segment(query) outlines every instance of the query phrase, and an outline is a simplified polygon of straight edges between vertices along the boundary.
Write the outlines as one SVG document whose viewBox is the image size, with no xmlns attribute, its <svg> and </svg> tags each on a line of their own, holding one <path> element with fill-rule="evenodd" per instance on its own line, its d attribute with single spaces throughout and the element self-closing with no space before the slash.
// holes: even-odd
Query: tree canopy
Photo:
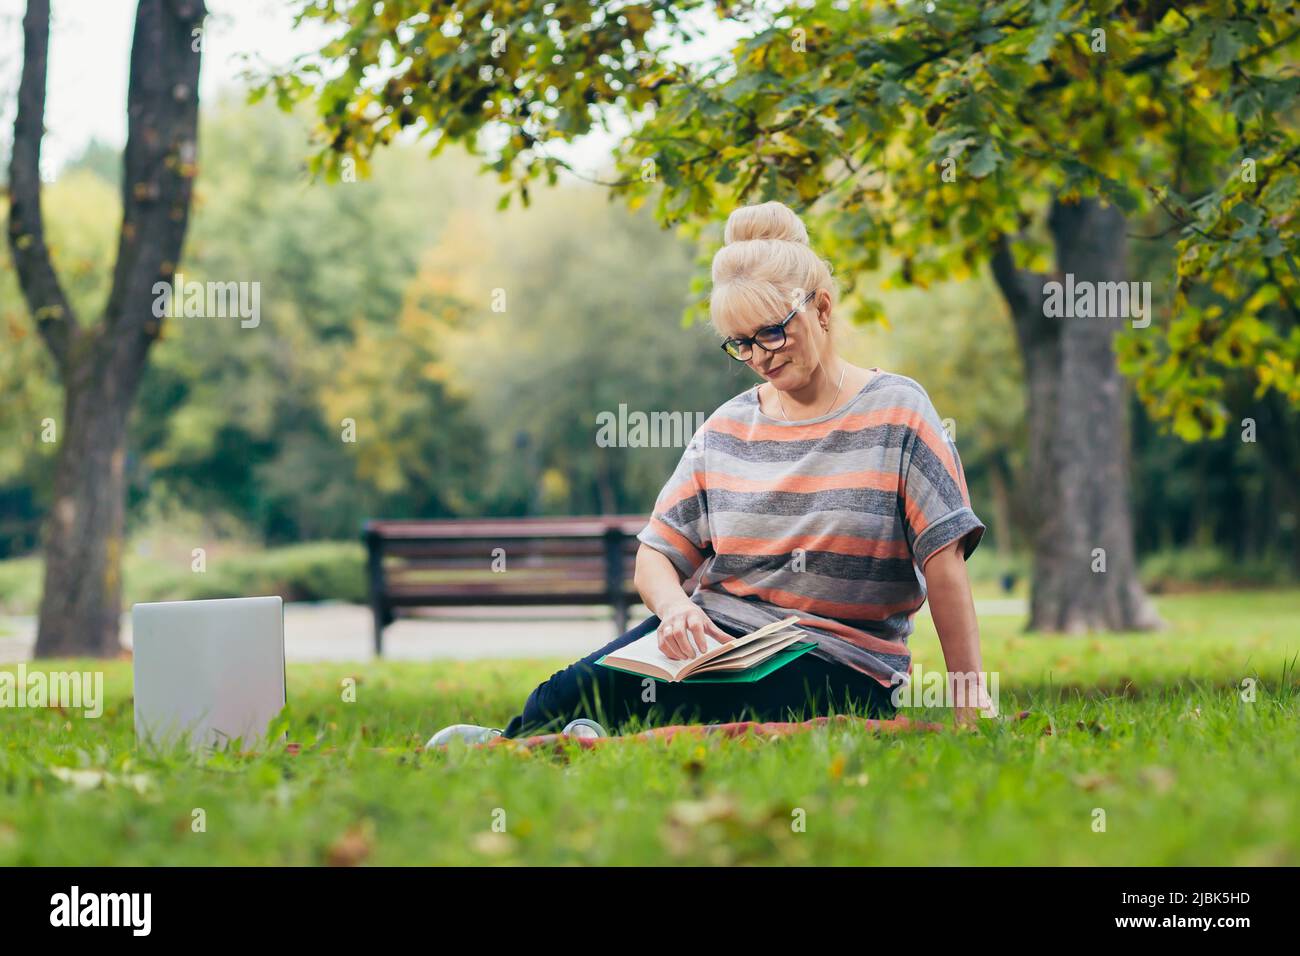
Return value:
<svg viewBox="0 0 1300 956">
<path fill-rule="evenodd" d="M 777 198 L 801 200 L 848 285 L 896 252 L 895 281 L 919 285 L 967 274 L 1005 246 L 1024 268 L 1040 269 L 1048 259 L 1043 217 L 1049 204 L 1096 196 L 1119 207 L 1150 236 L 1177 235 L 1177 263 L 1169 273 L 1149 276 L 1158 310 L 1150 328 L 1131 330 L 1119 347 L 1149 411 L 1189 439 L 1222 434 L 1231 414 L 1222 397 L 1229 379 L 1300 404 L 1296 207 L 1300 186 L 1300 136 L 1298 132 L 1300 21 L 1294 4 L 1279 2 L 1136 3 L 1036 0 L 1003 2 L 771 4 L 681 1 L 594 5 L 576 0 L 479 0 L 431 6 L 417 1 L 300 3 L 300 15 L 338 31 L 320 55 L 264 82 L 286 104 L 307 96 L 317 103 L 321 135 L 314 167 L 330 177 L 367 164 L 375 149 L 406 130 L 435 144 L 464 141 L 527 203 L 530 183 L 565 166 L 546 146 L 579 136 L 618 113 L 636 122 L 619 151 L 611 188 L 637 202 L 656 195 L 658 220 L 693 227 L 738 203 Z M 752 35 L 718 61 L 678 62 L 670 52 L 710 10 L 754 25 Z M 878 317 L 876 302 L 856 301 L 858 319 Z"/>
</svg>

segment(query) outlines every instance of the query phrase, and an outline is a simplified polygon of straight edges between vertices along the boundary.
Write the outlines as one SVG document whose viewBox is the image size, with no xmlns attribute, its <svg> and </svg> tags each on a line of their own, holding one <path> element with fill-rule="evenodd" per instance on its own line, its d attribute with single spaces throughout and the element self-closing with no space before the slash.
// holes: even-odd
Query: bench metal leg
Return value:
<svg viewBox="0 0 1300 956">
<path fill-rule="evenodd" d="M 614 609 L 614 617 L 617 637 L 627 631 L 628 608 L 624 590 L 624 570 L 623 549 L 624 535 L 619 528 L 608 528 L 604 534 L 607 599 Z"/>
<path fill-rule="evenodd" d="M 383 635 L 383 631 L 385 624 L 383 604 L 372 602 L 374 652 L 376 657 L 382 657 Z"/>
<path fill-rule="evenodd" d="M 388 622 L 384 593 L 385 588 L 383 562 L 383 542 L 375 533 L 367 533 L 366 538 L 368 554 L 368 569 L 369 595 L 373 618 L 374 638 L 374 651 L 377 658 L 382 656 L 383 629 Z"/>
</svg>

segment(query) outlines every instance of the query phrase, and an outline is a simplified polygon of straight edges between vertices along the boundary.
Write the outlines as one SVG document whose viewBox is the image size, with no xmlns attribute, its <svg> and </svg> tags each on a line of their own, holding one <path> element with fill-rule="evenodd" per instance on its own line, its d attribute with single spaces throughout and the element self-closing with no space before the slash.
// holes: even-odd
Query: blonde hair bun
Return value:
<svg viewBox="0 0 1300 956">
<path fill-rule="evenodd" d="M 709 299 L 711 322 L 715 331 L 724 336 L 734 334 L 735 329 L 751 328 L 785 314 L 799 303 L 803 290 L 826 289 L 833 306 L 839 295 L 829 264 L 811 248 L 807 230 L 801 218 L 789 207 L 777 200 L 736 208 L 729 215 L 724 228 L 724 244 L 713 256 L 711 272 L 713 286 Z"/>
<path fill-rule="evenodd" d="M 808 233 L 801 218 L 789 207 L 778 201 L 769 201 L 761 204 L 739 207 L 729 215 L 724 232 L 724 245 L 751 240 L 777 240 L 798 243 L 809 247 Z"/>
</svg>

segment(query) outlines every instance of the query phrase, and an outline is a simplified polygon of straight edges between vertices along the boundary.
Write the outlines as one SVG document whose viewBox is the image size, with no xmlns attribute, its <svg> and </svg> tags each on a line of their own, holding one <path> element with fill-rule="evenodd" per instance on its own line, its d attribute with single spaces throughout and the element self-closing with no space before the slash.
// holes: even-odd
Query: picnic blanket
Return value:
<svg viewBox="0 0 1300 956">
<path fill-rule="evenodd" d="M 511 747 L 531 749 L 561 748 L 575 743 L 584 749 L 636 740 L 649 741 L 659 740 L 668 741 L 680 735 L 696 737 L 719 736 L 732 738 L 748 736 L 774 737 L 803 732 L 830 724 L 852 726 L 867 732 L 897 733 L 940 732 L 951 729 L 947 725 L 935 722 L 917 721 L 904 717 L 889 719 L 875 719 L 836 715 L 819 717 L 801 722 L 758 722 L 750 721 L 705 725 L 674 725 L 655 728 L 634 734 L 596 738 L 586 738 L 556 733 L 517 738 L 497 737 L 477 747 Z"/>
</svg>

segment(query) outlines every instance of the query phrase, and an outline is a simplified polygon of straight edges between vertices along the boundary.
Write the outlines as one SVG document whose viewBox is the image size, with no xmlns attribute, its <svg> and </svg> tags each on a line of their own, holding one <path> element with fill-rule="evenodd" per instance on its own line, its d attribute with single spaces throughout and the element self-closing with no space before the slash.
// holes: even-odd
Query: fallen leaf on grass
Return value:
<svg viewBox="0 0 1300 956">
<path fill-rule="evenodd" d="M 102 787 L 122 786 L 142 794 L 152 787 L 152 782 L 148 776 L 143 774 L 124 774 L 116 775 L 106 770 L 91 768 L 84 769 L 57 766 L 48 768 L 51 775 L 79 790 L 90 790 Z"/>
<path fill-rule="evenodd" d="M 1165 794 L 1175 786 L 1177 777 L 1174 772 L 1168 768 L 1154 765 L 1141 768 L 1139 772 L 1144 780 L 1159 794 Z"/>
<path fill-rule="evenodd" d="M 677 801 L 668 808 L 661 832 L 661 840 L 671 856 L 684 857 L 700 849 L 700 830 L 712 824 L 722 824 L 725 829 L 729 829 L 739 823 L 738 809 L 733 799 L 724 793 L 716 793 L 704 799 Z"/>
<path fill-rule="evenodd" d="M 508 834 L 495 831 L 485 831 L 475 836 L 472 842 L 473 849 L 484 855 L 498 857 L 507 855 L 513 851 L 515 843 L 514 839 Z"/>
<path fill-rule="evenodd" d="M 342 834 L 328 849 L 326 859 L 328 865 L 337 867 L 358 866 L 371 855 L 373 840 L 373 825 L 368 820 L 355 824 Z"/>
<path fill-rule="evenodd" d="M 1097 771 L 1090 771 L 1083 774 L 1077 774 L 1072 777 L 1072 782 L 1077 786 L 1087 791 L 1092 791 L 1112 784 L 1116 781 L 1113 775 Z"/>
<path fill-rule="evenodd" d="M 749 863 L 777 859 L 796 862 L 806 859 L 806 841 L 796 834 L 804 832 L 796 823 L 805 819 L 808 812 L 822 813 L 822 808 L 795 807 L 784 801 L 756 802 L 723 792 L 716 792 L 702 799 L 677 801 L 669 804 L 660 832 L 660 842 L 670 857 L 687 859 L 714 866 L 745 865 Z"/>
<path fill-rule="evenodd" d="M 688 826 L 699 826 L 708 822 L 733 818 L 737 811 L 735 803 L 728 795 L 718 793 L 699 801 L 679 801 L 671 805 L 668 811 L 668 818 L 676 823 Z"/>
</svg>

